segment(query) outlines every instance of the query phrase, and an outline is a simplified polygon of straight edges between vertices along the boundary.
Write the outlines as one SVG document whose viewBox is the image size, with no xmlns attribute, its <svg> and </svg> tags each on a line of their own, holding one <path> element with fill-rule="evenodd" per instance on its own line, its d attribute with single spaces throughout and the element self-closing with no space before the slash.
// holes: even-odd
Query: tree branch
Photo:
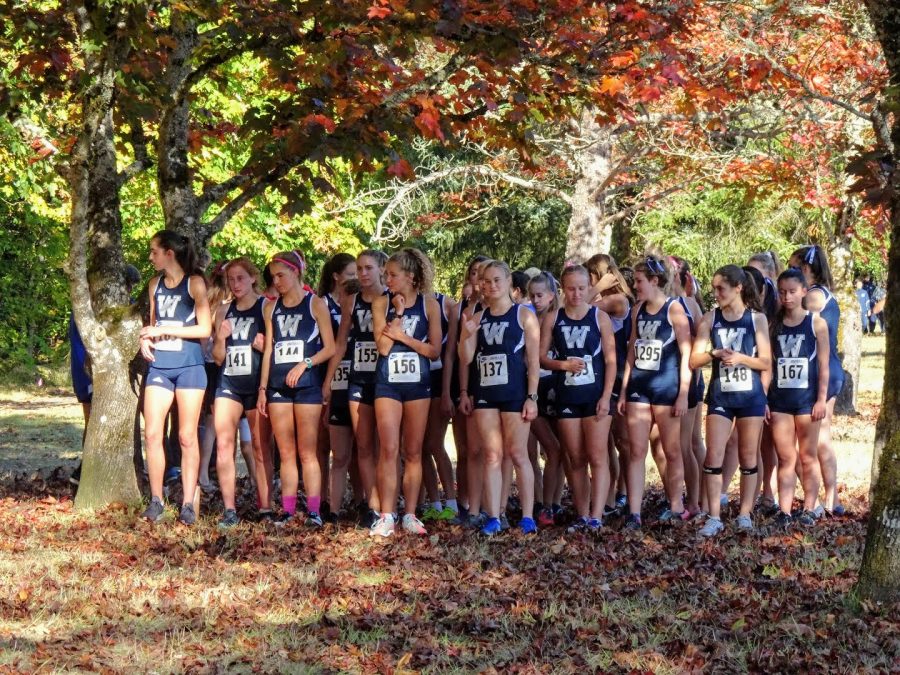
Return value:
<svg viewBox="0 0 900 675">
<path fill-rule="evenodd" d="M 135 118 L 131 120 L 130 140 L 134 151 L 134 160 L 117 175 L 117 185 L 120 188 L 132 178 L 152 166 L 153 162 L 148 153 L 148 146 L 147 141 L 141 121 Z"/>
</svg>

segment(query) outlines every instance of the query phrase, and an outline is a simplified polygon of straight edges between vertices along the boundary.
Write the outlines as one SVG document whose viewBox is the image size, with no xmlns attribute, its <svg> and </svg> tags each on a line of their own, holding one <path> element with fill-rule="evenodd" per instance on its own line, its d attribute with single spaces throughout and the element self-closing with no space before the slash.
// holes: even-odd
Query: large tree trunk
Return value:
<svg viewBox="0 0 900 675">
<path fill-rule="evenodd" d="M 130 309 L 124 277 L 124 260 L 121 247 L 120 178 L 117 169 L 113 112 L 116 73 L 128 52 L 128 45 L 113 38 L 98 51 L 85 49 L 85 62 L 90 84 L 82 100 L 82 127 L 73 150 L 69 175 L 72 199 L 69 266 L 73 313 L 92 363 L 94 395 L 84 448 L 84 468 L 75 503 L 77 508 L 91 508 L 114 502 L 138 502 L 140 495 L 132 457 L 133 418 L 136 401 L 128 383 L 128 361 L 136 348 L 140 322 Z M 99 14 L 81 5 L 75 9 L 80 35 L 93 37 L 106 30 L 92 24 Z M 108 18 L 114 24 L 121 19 L 114 14 Z"/>
<path fill-rule="evenodd" d="M 900 219 L 900 172 L 895 167 L 890 178 L 891 198 L 891 231 L 888 268 L 887 303 L 885 309 L 885 318 L 888 327 L 882 405 L 876 431 L 876 449 L 873 465 L 877 463 L 877 473 L 872 491 L 871 512 L 857 590 L 861 597 L 882 602 L 891 602 L 900 599 L 900 328 Z M 890 75 L 890 85 L 894 88 L 900 87 L 900 6 L 890 0 L 868 0 L 867 4 L 873 25 L 882 44 Z M 896 149 L 900 147 L 900 117 L 894 113 L 890 149 L 896 163 Z"/>
<path fill-rule="evenodd" d="M 604 222 L 605 210 L 602 197 L 603 187 L 608 181 L 612 169 L 611 142 L 608 130 L 602 128 L 594 121 L 592 110 L 586 110 L 582 115 L 577 126 L 581 142 L 585 144 L 585 149 L 577 153 L 576 159 L 579 176 L 572 195 L 572 208 L 567 233 L 566 260 L 581 263 L 597 253 L 608 253 L 611 245 L 612 222 Z"/>
</svg>

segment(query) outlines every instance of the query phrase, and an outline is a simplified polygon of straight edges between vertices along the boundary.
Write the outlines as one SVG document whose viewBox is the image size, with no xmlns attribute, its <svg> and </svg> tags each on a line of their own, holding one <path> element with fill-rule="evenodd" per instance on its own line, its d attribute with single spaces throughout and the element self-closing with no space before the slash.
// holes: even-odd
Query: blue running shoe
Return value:
<svg viewBox="0 0 900 675">
<path fill-rule="evenodd" d="M 526 517 L 522 518 L 519 524 L 521 530 L 524 535 L 533 534 L 537 533 L 538 529 L 537 525 L 534 519 Z"/>
<path fill-rule="evenodd" d="M 482 535 L 489 536 L 493 536 L 501 532 L 501 524 L 499 518 L 489 518 L 485 524 L 480 531 Z"/>
</svg>

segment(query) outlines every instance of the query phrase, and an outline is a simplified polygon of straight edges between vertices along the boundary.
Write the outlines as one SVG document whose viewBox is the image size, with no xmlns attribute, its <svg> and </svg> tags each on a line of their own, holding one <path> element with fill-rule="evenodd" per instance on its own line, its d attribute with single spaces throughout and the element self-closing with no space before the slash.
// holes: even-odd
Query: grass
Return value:
<svg viewBox="0 0 900 675">
<path fill-rule="evenodd" d="M 640 537 L 623 531 L 613 522 L 600 538 L 564 536 L 557 528 L 527 540 L 511 533 L 487 542 L 446 524 L 434 525 L 429 538 L 416 540 L 398 533 L 389 543 L 371 541 L 363 531 L 347 526 L 314 534 L 296 525 L 276 533 L 245 523 L 224 536 L 215 529 L 215 515 L 204 515 L 195 529 L 185 530 L 169 520 L 156 527 L 136 521 L 136 514 L 118 507 L 92 513 L 75 512 L 63 474 L 50 469 L 73 458 L 80 438 L 80 409 L 67 400 L 38 391 L 0 391 L 0 431 L 15 430 L 0 439 L 0 642 L 0 672 L 122 671 L 151 672 L 587 672 L 782 671 L 891 672 L 900 658 L 899 608 L 855 603 L 852 593 L 863 547 L 870 446 L 880 396 L 878 339 L 867 338 L 859 417 L 840 419 L 838 444 L 844 500 L 851 508 L 851 516 L 827 520 L 811 531 L 785 534 L 765 531 L 751 538 L 727 533 L 719 542 L 698 544 L 691 523 L 669 528 L 650 521 Z"/>
</svg>

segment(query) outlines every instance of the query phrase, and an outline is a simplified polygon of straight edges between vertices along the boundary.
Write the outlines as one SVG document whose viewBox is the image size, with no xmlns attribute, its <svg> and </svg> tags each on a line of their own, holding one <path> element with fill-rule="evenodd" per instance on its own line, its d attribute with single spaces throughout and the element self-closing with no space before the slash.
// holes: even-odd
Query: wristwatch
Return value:
<svg viewBox="0 0 900 675">
<path fill-rule="evenodd" d="M 538 395 L 537 393 L 527 394 L 527 399 L 528 399 L 536 403 L 537 403 L 538 399 Z"/>
<path fill-rule="evenodd" d="M 304 363 L 305 363 L 307 369 L 311 369 L 313 367 L 313 363 L 311 358 L 308 357 L 304 359 Z"/>
</svg>

